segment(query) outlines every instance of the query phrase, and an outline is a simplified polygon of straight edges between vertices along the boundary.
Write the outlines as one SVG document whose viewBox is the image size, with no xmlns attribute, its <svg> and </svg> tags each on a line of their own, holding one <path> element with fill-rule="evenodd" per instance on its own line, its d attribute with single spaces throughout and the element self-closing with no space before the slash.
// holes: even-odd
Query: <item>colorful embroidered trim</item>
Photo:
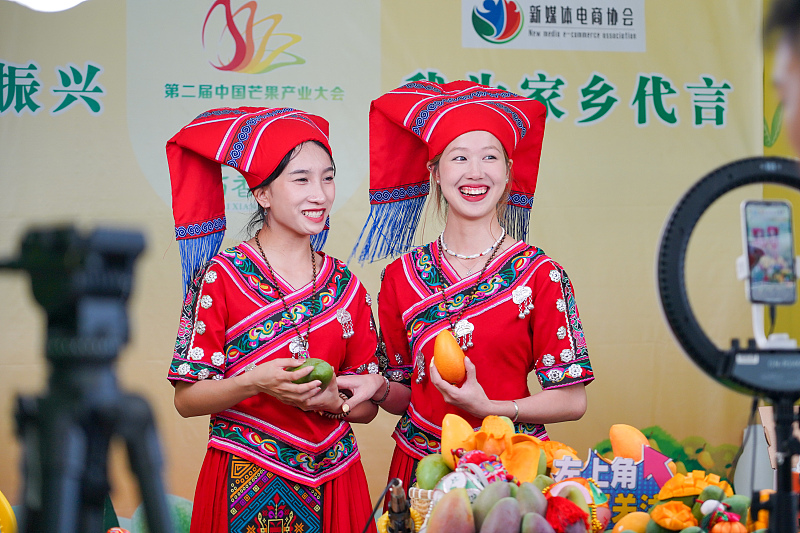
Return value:
<svg viewBox="0 0 800 533">
<path fill-rule="evenodd" d="M 335 313 L 338 303 L 344 300 L 348 300 L 357 289 L 351 272 L 342 265 L 336 265 L 342 268 L 330 268 L 319 273 L 321 281 L 315 294 L 309 295 L 301 301 L 289 302 L 289 311 L 278 305 L 272 310 L 264 309 L 265 314 L 246 328 L 229 332 L 230 337 L 226 339 L 225 350 L 226 360 L 230 362 L 240 361 L 285 335 L 295 336 L 293 324 L 306 321 L 313 314 L 318 324 L 326 322 L 329 316 Z M 273 286 L 245 253 L 238 251 L 229 254 L 227 250 L 220 255 L 230 260 L 250 289 L 254 289 L 269 303 L 275 302 L 279 297 Z"/>
<path fill-rule="evenodd" d="M 219 159 L 225 161 L 226 164 L 235 168 L 241 168 L 239 161 L 241 157 L 247 150 L 251 135 L 255 126 L 266 120 L 284 115 L 296 113 L 296 110 L 291 108 L 276 108 L 249 118 L 245 121 L 240 123 L 237 130 L 229 134 L 226 138 L 228 145 L 225 149 L 225 157 Z M 304 118 L 309 122 L 313 124 L 308 118 L 298 114 L 297 118 Z"/>
<path fill-rule="evenodd" d="M 447 300 L 449 307 L 445 309 L 438 292 L 444 285 L 433 265 L 433 253 L 431 249 L 432 243 L 411 251 L 408 260 L 415 266 L 413 270 L 417 277 L 417 286 L 438 297 L 428 299 L 428 307 L 422 307 L 410 317 L 404 317 L 411 352 L 415 354 L 419 351 L 421 342 L 427 339 L 429 333 L 443 321 L 447 321 L 449 315 L 457 314 L 468 301 L 466 297 L 473 287 L 466 283 L 460 292 L 449 294 Z M 487 271 L 486 278 L 477 287 L 473 295 L 470 307 L 472 311 L 480 309 L 481 305 L 497 298 L 499 294 L 513 290 L 514 284 L 537 259 L 545 255 L 540 249 L 527 247 L 520 253 L 514 254 L 503 262 L 499 268 L 492 268 Z M 403 261 L 407 260 L 404 256 Z"/>
<path fill-rule="evenodd" d="M 359 459 L 360 455 L 353 431 L 347 423 L 341 425 L 344 434 L 320 444 L 318 453 L 299 448 L 264 432 L 225 417 L 225 412 L 211 417 L 210 446 L 247 459 L 286 478 L 302 483 L 317 486 L 339 475 L 354 462 Z"/>
<path fill-rule="evenodd" d="M 571 348 L 574 354 L 569 361 L 563 361 L 560 366 L 537 370 L 537 378 L 542 388 L 549 388 L 562 387 L 590 380 L 594 377 L 589 359 L 588 350 L 582 326 L 577 310 L 576 300 L 567 275 L 563 269 L 559 269 L 561 290 L 564 297 L 565 307 L 564 311 Z"/>
<path fill-rule="evenodd" d="M 534 200 L 534 195 L 515 191 L 512 190 L 509 196 L 508 205 L 518 207 L 529 209 L 531 208 Z"/>
<path fill-rule="evenodd" d="M 276 474 L 238 457 L 231 456 L 228 480 L 229 533 L 253 533 L 257 531 L 269 533 L 303 533 L 322 532 L 323 502 L 323 491 L 321 487 L 312 487 L 284 480 Z"/>
<path fill-rule="evenodd" d="M 478 100 L 486 98 L 491 99 L 516 99 L 521 100 L 525 98 L 510 92 L 505 92 L 487 91 L 477 88 L 455 97 L 435 97 L 430 99 L 424 107 L 418 110 L 416 114 L 410 117 L 406 121 L 406 126 L 417 135 L 421 137 L 428 124 L 429 119 L 435 115 L 439 107 L 459 102 L 465 102 L 473 100 Z M 527 132 L 527 128 L 523 125 L 521 121 L 517 122 L 519 119 L 515 112 L 516 120 L 512 117 L 518 129 L 520 134 L 519 138 L 522 139 Z M 499 106 L 498 106 L 503 112 L 508 113 Z"/>
<path fill-rule="evenodd" d="M 224 230 L 226 227 L 226 217 L 222 216 L 211 220 L 200 223 L 195 223 L 184 226 L 175 226 L 175 235 L 176 239 L 183 239 L 194 238 L 210 234 Z"/>
<path fill-rule="evenodd" d="M 381 204 L 415 198 L 425 196 L 429 194 L 430 186 L 429 182 L 426 181 L 413 184 L 403 187 L 397 187 L 382 189 L 370 189 L 369 194 L 369 199 L 371 204 Z"/>
<path fill-rule="evenodd" d="M 206 273 L 211 265 L 210 261 L 204 265 L 193 279 L 184 298 L 174 352 L 167 379 L 192 382 L 217 376 L 222 376 L 219 369 L 209 365 L 191 360 L 188 353 L 194 331 L 196 312 L 201 287 Z"/>
</svg>

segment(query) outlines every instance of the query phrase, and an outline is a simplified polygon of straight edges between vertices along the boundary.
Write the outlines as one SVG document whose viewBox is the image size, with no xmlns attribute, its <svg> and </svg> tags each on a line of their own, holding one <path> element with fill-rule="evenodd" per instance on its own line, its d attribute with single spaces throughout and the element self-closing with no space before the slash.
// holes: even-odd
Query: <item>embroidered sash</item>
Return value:
<svg viewBox="0 0 800 533">
<path fill-rule="evenodd" d="M 318 276 L 316 292 L 312 295 L 309 286 L 286 296 L 286 308 L 271 281 L 266 279 L 260 270 L 246 254 L 237 249 L 230 249 L 220 254 L 231 262 L 224 267 L 233 275 L 243 292 L 250 291 L 264 303 L 261 309 L 226 331 L 225 356 L 231 373 L 238 373 L 246 364 L 257 363 L 284 346 L 298 335 L 293 325 L 303 323 L 313 316 L 312 331 L 337 318 L 336 311 L 352 299 L 358 288 L 349 269 L 336 268 L 332 259 L 327 258 Z"/>
<path fill-rule="evenodd" d="M 505 257 L 501 255 L 485 272 L 484 277 L 475 289 L 470 302 L 468 296 L 473 291 L 474 281 L 470 279 L 461 280 L 448 287 L 446 280 L 442 280 L 439 272 L 434 266 L 432 243 L 413 250 L 402 258 L 404 269 L 407 279 L 412 286 L 423 298 L 402 315 L 409 343 L 418 370 L 424 362 L 421 348 L 441 331 L 450 327 L 450 320 L 454 320 L 466 305 L 470 307 L 461 318 L 479 315 L 499 302 L 510 299 L 514 287 L 519 279 L 525 276 L 528 270 L 543 253 L 540 249 L 528 246 L 521 251 Z M 443 288 L 447 303 L 446 309 L 441 292 Z"/>
</svg>

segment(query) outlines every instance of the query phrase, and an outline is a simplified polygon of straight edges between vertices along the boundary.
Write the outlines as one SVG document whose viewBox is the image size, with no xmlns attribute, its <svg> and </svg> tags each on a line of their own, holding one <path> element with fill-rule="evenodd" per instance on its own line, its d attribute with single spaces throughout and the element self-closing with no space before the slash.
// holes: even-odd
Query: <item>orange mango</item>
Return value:
<svg viewBox="0 0 800 533">
<path fill-rule="evenodd" d="M 649 513 L 640 511 L 635 511 L 624 515 L 616 524 L 612 530 L 612 533 L 622 533 L 622 531 L 629 530 L 635 533 L 645 533 L 647 524 L 651 519 Z"/>
<path fill-rule="evenodd" d="M 481 450 L 488 454 L 499 455 L 506 449 L 511 447 L 511 439 L 514 434 L 514 429 L 505 422 L 498 416 L 490 415 L 484 418 L 481 428 L 475 435 L 476 448 Z"/>
<path fill-rule="evenodd" d="M 510 474 L 517 478 L 518 482 L 531 482 L 535 479 L 539 472 L 540 457 L 544 453 L 541 448 L 531 441 L 522 441 L 514 444 L 510 447 L 504 450 L 500 457 L 502 463 Z"/>
<path fill-rule="evenodd" d="M 449 413 L 444 416 L 442 424 L 441 452 L 444 462 L 449 466 L 451 470 L 455 469 L 455 458 L 453 457 L 452 450 L 462 448 L 468 451 L 475 449 L 474 435 L 474 431 L 471 425 L 461 417 L 455 414 Z"/>
<path fill-rule="evenodd" d="M 613 424 L 609 431 L 609 436 L 613 452 L 616 457 L 623 457 L 630 458 L 637 462 L 642 461 L 642 445 L 649 445 L 648 439 L 641 431 L 634 427 L 626 424 Z"/>
<path fill-rule="evenodd" d="M 576 450 L 565 444 L 558 441 L 550 440 L 545 441 L 541 441 L 542 448 L 546 455 L 548 469 L 553 469 L 553 459 L 559 459 L 566 454 L 572 457 L 578 458 Z M 560 450 L 564 450 L 563 452 L 559 452 L 557 458 L 555 453 Z"/>
<path fill-rule="evenodd" d="M 455 338 L 449 330 L 443 330 L 435 337 L 433 362 L 437 370 L 443 379 L 448 382 L 455 385 L 460 383 L 465 379 L 466 373 L 464 362 L 465 355 Z"/>
</svg>

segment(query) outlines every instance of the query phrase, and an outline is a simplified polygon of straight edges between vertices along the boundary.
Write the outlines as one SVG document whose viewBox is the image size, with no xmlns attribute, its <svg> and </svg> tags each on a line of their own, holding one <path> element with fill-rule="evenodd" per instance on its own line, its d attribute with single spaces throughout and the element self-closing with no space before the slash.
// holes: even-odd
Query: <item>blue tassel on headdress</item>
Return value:
<svg viewBox="0 0 800 533">
<path fill-rule="evenodd" d="M 370 213 L 355 245 L 348 261 L 355 256 L 364 236 L 365 232 L 369 228 L 363 247 L 358 257 L 358 263 L 363 264 L 387 257 L 399 255 L 409 250 L 412 246 L 415 233 L 426 198 L 426 196 L 420 196 L 404 200 L 378 204 L 373 204 L 370 209 Z"/>
<path fill-rule="evenodd" d="M 213 233 L 194 238 L 182 239 L 178 240 L 181 259 L 184 293 L 184 298 L 192 281 L 202 266 L 218 253 L 221 246 L 224 235 L 224 231 L 219 231 Z"/>
<path fill-rule="evenodd" d="M 529 228 L 530 208 L 522 207 L 509 204 L 506 208 L 504 214 L 501 224 L 509 235 L 515 239 L 525 242 L 526 240 Z"/>
<path fill-rule="evenodd" d="M 325 245 L 328 235 L 330 227 L 330 216 L 326 220 L 325 226 L 321 232 L 310 237 L 311 241 L 312 248 L 316 251 L 321 251 Z"/>
</svg>

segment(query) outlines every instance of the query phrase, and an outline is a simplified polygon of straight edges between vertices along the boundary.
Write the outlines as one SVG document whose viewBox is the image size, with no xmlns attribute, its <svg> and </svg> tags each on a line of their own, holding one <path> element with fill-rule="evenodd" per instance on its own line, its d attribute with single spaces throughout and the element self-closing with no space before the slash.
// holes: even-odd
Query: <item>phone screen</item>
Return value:
<svg viewBox="0 0 800 533">
<path fill-rule="evenodd" d="M 749 262 L 749 300 L 754 303 L 773 304 L 793 304 L 796 298 L 795 258 L 793 241 L 791 207 L 786 201 L 751 201 L 744 202 L 743 211 L 746 251 Z"/>
</svg>

